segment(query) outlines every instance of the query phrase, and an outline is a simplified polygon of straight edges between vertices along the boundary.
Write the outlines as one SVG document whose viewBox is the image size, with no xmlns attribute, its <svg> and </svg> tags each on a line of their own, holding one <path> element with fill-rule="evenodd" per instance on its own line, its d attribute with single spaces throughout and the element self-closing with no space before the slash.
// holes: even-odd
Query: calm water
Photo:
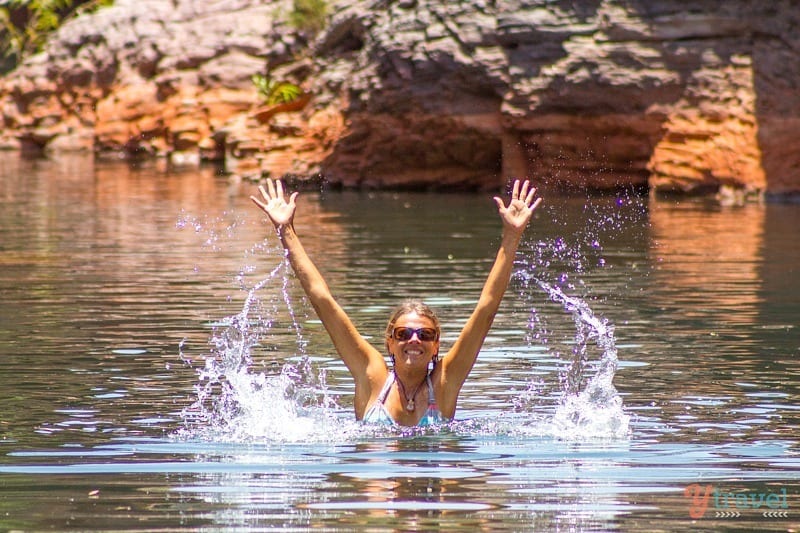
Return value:
<svg viewBox="0 0 800 533">
<path fill-rule="evenodd" d="M 275 239 L 247 198 L 252 186 L 232 186 L 212 170 L 170 173 L 155 165 L 137 169 L 79 158 L 31 162 L 0 155 L 0 530 L 308 530 L 422 530 L 597 531 L 796 530 L 800 525 L 800 275 L 800 206 L 771 205 L 723 208 L 697 202 L 656 202 L 628 198 L 584 199 L 546 198 L 521 250 L 515 278 L 461 400 L 456 422 L 442 429 L 394 431 L 353 423 L 351 380 L 283 262 Z M 377 344 L 390 308 L 405 296 L 422 296 L 438 310 L 445 326 L 444 345 L 452 341 L 475 301 L 498 242 L 499 223 L 488 196 L 313 192 L 301 196 L 297 227 L 340 300 L 362 330 Z"/>
</svg>

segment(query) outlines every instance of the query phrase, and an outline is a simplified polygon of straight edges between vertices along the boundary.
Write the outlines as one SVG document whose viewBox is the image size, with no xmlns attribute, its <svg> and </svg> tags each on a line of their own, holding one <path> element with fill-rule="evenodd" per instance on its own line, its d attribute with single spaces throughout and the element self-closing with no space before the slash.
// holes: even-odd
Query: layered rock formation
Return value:
<svg viewBox="0 0 800 533">
<path fill-rule="evenodd" d="M 314 38 L 287 24 L 292 2 L 157 0 L 117 0 L 115 6 L 69 22 L 51 41 L 46 50 L 0 82 L 1 143 L 8 148 L 27 150 L 93 150 L 99 153 L 164 154 L 176 162 L 195 163 L 203 158 L 224 159 L 228 169 L 236 174 L 322 176 L 332 183 L 352 187 L 495 188 L 510 175 L 528 175 L 555 189 L 606 189 L 631 188 L 680 193 L 717 193 L 722 187 L 739 199 L 751 196 L 787 197 L 800 194 L 800 155 L 794 135 L 800 124 L 800 33 L 800 11 L 790 0 L 760 3 L 743 0 L 480 0 L 445 2 L 430 0 L 367 0 L 331 2 L 331 17 L 326 30 Z M 270 67 L 272 75 L 301 85 L 306 95 L 291 106 L 263 107 L 250 77 Z"/>
</svg>

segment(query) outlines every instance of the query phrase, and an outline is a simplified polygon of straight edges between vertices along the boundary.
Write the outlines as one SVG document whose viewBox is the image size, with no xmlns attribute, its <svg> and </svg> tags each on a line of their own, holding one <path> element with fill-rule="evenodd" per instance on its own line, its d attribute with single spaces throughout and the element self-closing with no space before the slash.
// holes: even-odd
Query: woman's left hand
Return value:
<svg viewBox="0 0 800 533">
<path fill-rule="evenodd" d="M 273 183 L 273 179 L 267 179 L 267 190 L 263 186 L 259 186 L 260 198 L 253 196 L 250 197 L 253 202 L 266 213 L 276 228 L 279 229 L 287 225 L 292 226 L 296 209 L 296 199 L 299 192 L 294 192 L 290 194 L 288 200 L 286 199 L 283 185 L 281 180 L 277 180 Z"/>
<path fill-rule="evenodd" d="M 512 191 L 511 197 L 507 206 L 500 197 L 493 197 L 498 207 L 500 216 L 503 222 L 504 227 L 520 233 L 526 228 L 532 216 L 533 212 L 542 201 L 542 197 L 536 197 L 536 188 L 532 187 L 529 181 L 520 182 L 520 180 L 515 180 Z"/>
</svg>

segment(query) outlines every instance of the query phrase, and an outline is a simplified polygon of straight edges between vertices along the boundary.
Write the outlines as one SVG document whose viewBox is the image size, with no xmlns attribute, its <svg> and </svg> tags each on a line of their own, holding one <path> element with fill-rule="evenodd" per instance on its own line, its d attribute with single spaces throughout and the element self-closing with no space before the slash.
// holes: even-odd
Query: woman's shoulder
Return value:
<svg viewBox="0 0 800 533">
<path fill-rule="evenodd" d="M 364 370 L 364 375 L 360 377 L 354 375 L 357 386 L 361 385 L 367 390 L 371 399 L 376 396 L 390 375 L 390 371 L 385 361 L 381 358 L 370 358 Z"/>
</svg>

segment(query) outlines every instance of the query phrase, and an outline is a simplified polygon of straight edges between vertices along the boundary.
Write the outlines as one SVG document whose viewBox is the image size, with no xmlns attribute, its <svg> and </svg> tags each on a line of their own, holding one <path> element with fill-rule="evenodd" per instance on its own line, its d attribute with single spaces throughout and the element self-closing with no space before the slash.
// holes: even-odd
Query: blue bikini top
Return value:
<svg viewBox="0 0 800 533">
<path fill-rule="evenodd" d="M 396 375 L 393 370 L 389 375 L 377 399 L 367 411 L 362 420 L 366 423 L 386 425 L 398 425 L 388 412 L 384 404 L 392 385 L 396 379 Z M 447 419 L 443 417 L 437 406 L 429 373 L 426 377 L 428 392 L 428 406 L 426 411 L 416 426 L 427 426 L 446 423 Z"/>
</svg>

